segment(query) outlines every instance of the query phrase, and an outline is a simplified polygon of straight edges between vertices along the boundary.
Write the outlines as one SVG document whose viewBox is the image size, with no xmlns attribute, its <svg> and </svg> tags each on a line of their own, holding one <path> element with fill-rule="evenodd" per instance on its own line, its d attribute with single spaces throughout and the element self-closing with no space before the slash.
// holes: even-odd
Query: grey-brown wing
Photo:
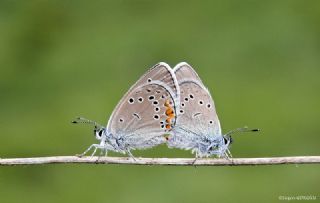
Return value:
<svg viewBox="0 0 320 203">
<path fill-rule="evenodd" d="M 175 76 L 171 68 L 167 64 L 161 63 L 153 67 L 136 82 L 120 101 L 109 120 L 107 130 L 116 137 L 122 137 L 126 144 L 128 144 L 131 149 L 137 149 L 148 148 L 163 143 L 165 140 L 163 136 L 165 133 L 169 131 L 176 121 L 176 113 L 174 108 L 179 101 L 178 95 L 179 89 Z"/>
<path fill-rule="evenodd" d="M 203 86 L 204 86 L 203 83 L 200 78 L 196 72 L 190 65 L 185 62 L 181 62 L 175 66 L 173 70 L 175 74 L 178 81 L 188 80 L 192 80 L 196 81 Z"/>
<path fill-rule="evenodd" d="M 190 131 L 195 132 L 200 135 L 210 134 L 221 135 L 221 130 L 220 123 L 217 115 L 214 102 L 209 91 L 203 84 L 199 76 L 189 64 L 185 63 L 179 63 L 174 69 L 178 82 L 180 89 L 180 109 L 178 113 L 177 126 Z"/>
</svg>

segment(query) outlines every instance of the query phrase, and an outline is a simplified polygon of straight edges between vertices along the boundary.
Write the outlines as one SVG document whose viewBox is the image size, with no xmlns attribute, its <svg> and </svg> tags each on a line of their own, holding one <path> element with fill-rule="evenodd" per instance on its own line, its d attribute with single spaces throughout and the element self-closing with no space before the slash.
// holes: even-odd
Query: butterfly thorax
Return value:
<svg viewBox="0 0 320 203">
<path fill-rule="evenodd" d="M 114 136 L 114 135 L 110 133 L 109 132 L 108 137 L 106 140 L 107 143 L 112 146 L 112 149 L 111 150 L 116 152 L 125 153 L 127 148 L 126 147 L 125 141 L 124 141 L 123 137 L 119 136 L 119 137 Z"/>
<path fill-rule="evenodd" d="M 108 150 L 114 151 L 117 152 L 123 152 L 122 147 L 119 146 L 122 146 L 122 141 L 121 137 L 114 137 L 110 130 L 104 127 L 99 127 L 95 126 L 94 130 L 94 134 L 96 138 L 96 139 L 100 141 L 100 146 Z"/>
</svg>

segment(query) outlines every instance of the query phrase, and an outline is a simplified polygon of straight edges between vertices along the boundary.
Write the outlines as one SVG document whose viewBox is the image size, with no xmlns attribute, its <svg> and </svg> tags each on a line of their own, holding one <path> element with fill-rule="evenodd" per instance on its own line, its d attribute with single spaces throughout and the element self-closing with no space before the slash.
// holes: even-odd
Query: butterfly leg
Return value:
<svg viewBox="0 0 320 203">
<path fill-rule="evenodd" d="M 194 165 L 196 168 L 195 164 L 199 157 L 198 154 L 198 150 L 196 150 L 196 155 L 194 161 L 193 160 L 192 165 Z"/>
<path fill-rule="evenodd" d="M 100 156 L 107 156 L 108 152 L 107 148 L 103 148 L 100 153 Z"/>
<path fill-rule="evenodd" d="M 99 148 L 101 149 L 100 152 L 100 153 L 98 157 L 97 162 L 99 161 L 102 156 L 103 158 L 104 151 L 106 154 L 107 149 L 104 147 L 100 145 L 98 146 L 100 147 L 97 147 L 91 156 L 92 158 L 93 156 L 94 155 L 96 150 Z"/>
<path fill-rule="evenodd" d="M 228 158 L 232 158 L 232 155 L 229 149 L 227 149 L 226 152 L 226 154 Z"/>
<path fill-rule="evenodd" d="M 126 149 L 127 154 L 135 161 L 137 160 L 135 158 L 129 149 Z"/>
<path fill-rule="evenodd" d="M 91 153 L 91 157 L 93 157 L 95 155 L 98 148 L 98 146 L 96 146 L 92 154 Z"/>
<path fill-rule="evenodd" d="M 229 149 L 225 149 L 227 150 L 222 154 L 221 152 L 218 157 L 221 158 L 223 158 L 229 160 L 232 158 L 232 155 Z"/>
<path fill-rule="evenodd" d="M 82 157 L 86 154 L 93 148 L 95 148 L 94 153 L 90 156 L 93 156 L 97 149 L 98 148 L 100 148 L 100 145 L 98 144 L 92 144 L 88 149 L 81 154 L 79 155 L 77 155 L 75 156 Z"/>
</svg>

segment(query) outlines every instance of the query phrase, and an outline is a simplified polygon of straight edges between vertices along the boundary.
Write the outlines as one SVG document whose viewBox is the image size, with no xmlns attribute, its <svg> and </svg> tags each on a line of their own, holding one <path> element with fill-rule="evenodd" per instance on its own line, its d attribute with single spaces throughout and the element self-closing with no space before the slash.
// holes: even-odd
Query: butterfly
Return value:
<svg viewBox="0 0 320 203">
<path fill-rule="evenodd" d="M 93 121 L 82 118 L 77 119 L 72 123 L 88 123 L 94 125 L 94 136 L 101 142 L 98 144 L 93 144 L 84 152 L 80 156 L 84 155 L 94 148 L 92 156 L 96 153 L 97 149 L 101 149 L 101 153 L 105 152 L 106 156 L 108 151 L 113 151 L 128 155 L 134 158 L 130 150 L 145 149 L 167 142 L 163 135 L 171 131 L 176 121 L 176 113 L 179 108 L 180 90 L 174 72 L 166 63 L 160 62 L 154 66 L 137 81 L 122 98 L 114 110 L 109 119 L 106 128 Z"/>
<path fill-rule="evenodd" d="M 177 148 L 189 150 L 196 154 L 196 157 L 207 157 L 213 155 L 219 157 L 232 157 L 229 148 L 233 141 L 231 134 L 240 131 L 242 132 L 247 131 L 256 131 L 259 129 L 249 130 L 246 128 L 240 128 L 223 135 L 213 99 L 208 89 L 204 85 L 200 78 L 193 68 L 188 63 L 183 62 L 176 65 L 173 70 L 176 76 L 180 90 L 180 106 L 177 117 L 176 123 L 167 140 L 167 145 L 171 148 Z"/>
</svg>

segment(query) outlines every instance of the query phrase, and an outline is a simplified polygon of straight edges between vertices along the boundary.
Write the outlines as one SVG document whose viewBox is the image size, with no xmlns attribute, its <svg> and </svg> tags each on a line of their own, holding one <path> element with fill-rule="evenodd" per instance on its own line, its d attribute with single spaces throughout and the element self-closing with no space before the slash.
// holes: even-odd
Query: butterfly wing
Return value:
<svg viewBox="0 0 320 203">
<path fill-rule="evenodd" d="M 174 129 L 174 142 L 168 143 L 169 146 L 174 147 L 186 149 L 190 149 L 195 148 L 195 144 L 202 138 L 210 135 L 221 135 L 221 129 L 219 120 L 216 111 L 215 107 L 214 102 L 209 91 L 203 84 L 201 80 L 197 74 L 189 64 L 183 62 L 175 66 L 174 70 L 180 89 L 180 109 L 178 113 L 176 126 Z"/>
<path fill-rule="evenodd" d="M 172 125 L 176 122 L 175 114 L 176 110 L 174 107 L 178 105 L 179 101 L 179 87 L 175 76 L 172 69 L 166 63 L 159 63 L 152 68 L 137 81 L 129 90 L 120 101 L 110 117 L 107 128 L 108 133 L 111 133 L 114 137 L 121 138 L 129 149 L 140 149 L 152 147 L 165 142 L 163 135 L 170 130 Z"/>
</svg>

